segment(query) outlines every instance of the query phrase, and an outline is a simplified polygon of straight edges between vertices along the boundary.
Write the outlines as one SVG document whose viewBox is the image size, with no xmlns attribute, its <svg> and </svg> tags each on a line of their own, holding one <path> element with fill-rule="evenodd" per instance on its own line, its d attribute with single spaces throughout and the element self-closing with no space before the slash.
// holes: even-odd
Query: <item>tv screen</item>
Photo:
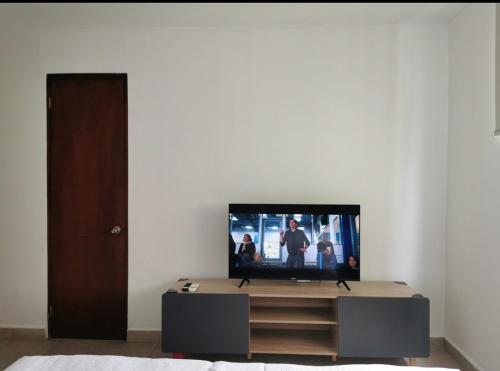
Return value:
<svg viewBox="0 0 500 371">
<path fill-rule="evenodd" d="M 356 281 L 360 280 L 360 205 L 323 205 L 247 204 L 230 204 L 228 221 L 229 225 L 229 278 L 248 278 Z"/>
</svg>

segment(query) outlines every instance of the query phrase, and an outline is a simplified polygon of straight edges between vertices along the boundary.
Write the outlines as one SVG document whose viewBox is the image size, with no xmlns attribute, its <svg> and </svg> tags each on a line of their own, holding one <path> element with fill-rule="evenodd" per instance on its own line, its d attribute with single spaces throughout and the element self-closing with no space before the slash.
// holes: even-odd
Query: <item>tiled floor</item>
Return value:
<svg viewBox="0 0 500 371">
<path fill-rule="evenodd" d="M 20 340 L 9 339 L 0 341 L 0 370 L 4 369 L 21 357 L 27 355 L 93 354 L 98 355 L 118 355 L 139 357 L 164 358 L 171 356 L 170 354 L 162 353 L 159 342 L 134 342 L 56 339 L 44 340 Z M 356 363 L 381 363 L 399 365 L 405 364 L 399 359 L 367 359 L 339 358 L 337 362 L 332 363 L 329 357 L 313 356 L 259 355 L 255 355 L 251 362 L 280 363 L 288 363 L 312 365 L 330 365 Z M 417 366 L 459 368 L 457 362 L 447 353 L 442 349 L 437 349 L 432 352 L 430 357 L 425 359 L 417 359 Z M 248 362 L 245 356 L 212 355 L 208 356 L 191 354 L 188 358 L 209 360 L 210 361 L 223 360 L 237 362 Z"/>
</svg>

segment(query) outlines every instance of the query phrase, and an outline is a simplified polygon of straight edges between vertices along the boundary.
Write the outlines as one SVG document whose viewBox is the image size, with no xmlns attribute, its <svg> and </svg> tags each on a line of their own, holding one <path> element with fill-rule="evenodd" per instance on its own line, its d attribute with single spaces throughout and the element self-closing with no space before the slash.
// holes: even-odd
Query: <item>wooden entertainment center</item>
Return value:
<svg viewBox="0 0 500 371">
<path fill-rule="evenodd" d="M 238 288 L 239 280 L 223 279 L 189 279 L 189 281 L 178 281 L 174 292 L 164 294 L 162 300 L 162 350 L 166 352 L 199 353 L 246 353 L 250 360 L 253 354 L 271 353 L 280 354 L 326 355 L 335 361 L 337 356 L 360 357 L 393 357 L 404 358 L 427 357 L 429 350 L 429 301 L 404 283 L 384 282 L 349 282 L 350 292 L 330 281 L 315 281 L 300 283 L 294 281 L 252 280 L 250 284 Z M 182 286 L 187 282 L 196 282 L 200 284 L 199 290 L 193 293 L 182 292 Z"/>
</svg>

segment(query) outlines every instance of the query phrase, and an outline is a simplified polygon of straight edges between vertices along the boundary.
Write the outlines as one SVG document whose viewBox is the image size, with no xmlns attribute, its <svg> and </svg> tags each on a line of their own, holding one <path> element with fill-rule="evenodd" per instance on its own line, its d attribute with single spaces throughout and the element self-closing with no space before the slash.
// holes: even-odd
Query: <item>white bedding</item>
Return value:
<svg viewBox="0 0 500 371">
<path fill-rule="evenodd" d="M 405 370 L 438 371 L 460 371 L 455 369 L 433 368 L 381 365 L 376 364 L 370 365 L 311 366 L 306 366 L 286 364 L 240 363 L 219 361 L 214 363 L 201 360 L 175 359 L 162 358 L 158 359 L 116 356 L 72 355 L 56 356 L 26 356 L 20 359 L 5 370 L 8 371 L 133 371 L 401 371 Z"/>
</svg>

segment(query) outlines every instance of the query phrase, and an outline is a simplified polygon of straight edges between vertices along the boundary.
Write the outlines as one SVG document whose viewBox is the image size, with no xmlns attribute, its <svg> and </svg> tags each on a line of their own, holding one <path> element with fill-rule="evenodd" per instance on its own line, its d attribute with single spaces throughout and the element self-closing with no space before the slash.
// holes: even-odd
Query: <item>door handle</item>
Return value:
<svg viewBox="0 0 500 371">
<path fill-rule="evenodd" d="M 120 226 L 116 225 L 115 226 L 114 225 L 110 231 L 111 234 L 115 235 L 119 235 L 121 233 L 121 229 Z"/>
</svg>

